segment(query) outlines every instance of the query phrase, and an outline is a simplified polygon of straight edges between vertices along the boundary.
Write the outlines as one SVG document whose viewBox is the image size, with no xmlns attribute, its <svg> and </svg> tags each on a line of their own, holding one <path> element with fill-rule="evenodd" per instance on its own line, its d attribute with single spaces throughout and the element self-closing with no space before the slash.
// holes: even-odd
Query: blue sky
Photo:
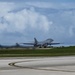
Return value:
<svg viewBox="0 0 75 75">
<path fill-rule="evenodd" d="M 29 1 L 40 1 L 44 2 L 42 1 L 48 2 L 46 1 L 51 2 L 75 2 L 75 0 L 0 0 L 0 1 L 4 2 L 2 1 L 12 2 L 10 1 L 14 2 L 12 1 L 16 2 Z"/>
<path fill-rule="evenodd" d="M 75 44 L 75 0 L 10 0 L 12 1 L 8 0 L 0 0 L 0 43 L 3 44 L 13 44 L 17 42 L 29 42 L 33 41 L 34 36 L 35 37 L 39 40 L 44 40 L 48 38 L 53 38 L 55 42 L 61 42 L 67 44 Z"/>
</svg>

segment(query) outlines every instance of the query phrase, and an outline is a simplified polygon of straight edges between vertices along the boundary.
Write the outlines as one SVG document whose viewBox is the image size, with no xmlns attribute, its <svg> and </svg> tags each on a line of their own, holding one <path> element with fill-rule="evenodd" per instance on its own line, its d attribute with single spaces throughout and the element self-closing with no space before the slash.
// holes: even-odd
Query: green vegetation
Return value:
<svg viewBox="0 0 75 75">
<path fill-rule="evenodd" d="M 75 55 L 75 46 L 71 46 L 73 47 L 63 47 L 50 49 L 0 49 L 0 57 L 18 57 L 31 56 L 64 56 Z"/>
</svg>

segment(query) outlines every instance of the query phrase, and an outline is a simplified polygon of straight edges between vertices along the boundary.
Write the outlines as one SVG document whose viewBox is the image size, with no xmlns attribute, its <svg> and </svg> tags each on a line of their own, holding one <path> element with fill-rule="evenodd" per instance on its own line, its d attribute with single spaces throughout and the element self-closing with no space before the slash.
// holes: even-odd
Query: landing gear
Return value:
<svg viewBox="0 0 75 75">
<path fill-rule="evenodd" d="M 39 48 L 42 48 L 40 45 Z"/>
<path fill-rule="evenodd" d="M 44 48 L 47 48 L 47 46 L 44 46 Z"/>
</svg>

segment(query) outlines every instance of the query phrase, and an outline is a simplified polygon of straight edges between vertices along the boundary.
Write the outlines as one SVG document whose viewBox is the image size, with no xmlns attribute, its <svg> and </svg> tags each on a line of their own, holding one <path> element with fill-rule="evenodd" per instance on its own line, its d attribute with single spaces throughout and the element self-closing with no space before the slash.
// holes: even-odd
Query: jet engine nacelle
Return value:
<svg viewBox="0 0 75 75">
<path fill-rule="evenodd" d="M 42 47 L 46 48 L 48 45 L 48 43 L 46 43 L 42 45 L 44 46 Z"/>
</svg>

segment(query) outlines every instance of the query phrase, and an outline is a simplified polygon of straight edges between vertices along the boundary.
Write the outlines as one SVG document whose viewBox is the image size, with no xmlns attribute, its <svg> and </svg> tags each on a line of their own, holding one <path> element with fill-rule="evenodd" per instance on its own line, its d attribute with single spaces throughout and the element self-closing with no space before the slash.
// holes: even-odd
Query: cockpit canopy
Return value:
<svg viewBox="0 0 75 75">
<path fill-rule="evenodd" d="M 55 40 L 51 39 L 47 39 L 46 41 L 49 43 L 53 42 Z"/>
</svg>

